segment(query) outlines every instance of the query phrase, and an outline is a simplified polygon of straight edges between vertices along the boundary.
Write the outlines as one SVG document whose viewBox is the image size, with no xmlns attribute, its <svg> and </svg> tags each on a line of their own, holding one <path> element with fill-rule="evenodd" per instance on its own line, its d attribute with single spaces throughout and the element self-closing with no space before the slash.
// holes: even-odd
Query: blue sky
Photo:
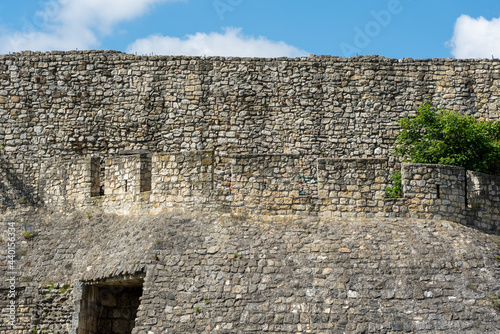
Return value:
<svg viewBox="0 0 500 334">
<path fill-rule="evenodd" d="M 8 1 L 0 2 L 0 53 L 28 50 L 40 51 L 86 49 L 109 49 L 138 54 L 174 54 L 275 57 L 280 56 L 296 57 L 310 54 L 344 56 L 375 54 L 391 58 L 440 58 L 445 57 L 468 58 L 500 58 L 500 0 L 471 0 L 353 0 L 349 1 L 323 0 L 313 1 L 277 0 L 25 0 L 20 2 Z"/>
</svg>

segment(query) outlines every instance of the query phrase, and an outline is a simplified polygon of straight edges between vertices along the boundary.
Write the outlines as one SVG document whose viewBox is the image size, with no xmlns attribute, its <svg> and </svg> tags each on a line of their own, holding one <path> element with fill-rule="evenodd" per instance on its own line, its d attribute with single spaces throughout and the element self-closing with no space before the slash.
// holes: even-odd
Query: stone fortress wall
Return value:
<svg viewBox="0 0 500 334">
<path fill-rule="evenodd" d="M 417 105 L 429 96 L 434 104 L 487 120 L 499 120 L 500 60 L 403 59 L 397 60 L 373 56 L 349 58 L 315 56 L 293 59 L 264 59 L 173 57 L 141 57 L 106 51 L 79 52 L 25 53 L 0 56 L 0 219 L 5 227 L 0 236 L 0 272 L 9 273 L 7 233 L 11 225 L 17 236 L 15 254 L 16 326 L 9 325 L 12 285 L 5 275 L 0 281 L 0 333 L 172 333 L 295 332 L 337 333 L 341 332 L 494 333 L 500 331 L 498 307 L 500 242 L 495 237 L 461 225 L 468 224 L 490 232 L 499 231 L 500 178 L 451 166 L 403 164 L 394 157 L 393 145 L 400 118 L 414 114 Z M 404 198 L 383 198 L 392 170 L 402 171 Z M 29 239 L 22 236 L 24 229 L 33 229 L 37 235 Z"/>
<path fill-rule="evenodd" d="M 403 167 L 406 201 L 384 201 L 383 194 L 391 170 L 402 168 L 392 152 L 399 119 L 414 113 L 417 105 L 429 96 L 435 105 L 466 113 L 485 120 L 498 120 L 500 107 L 500 64 L 499 60 L 406 59 L 398 60 L 372 56 L 345 58 L 325 56 L 267 59 L 208 57 L 144 57 L 104 51 L 24 53 L 0 56 L 2 72 L 0 79 L 0 157 L 1 203 L 3 208 L 20 204 L 47 204 L 56 208 L 71 202 L 82 208 L 92 205 L 126 213 L 138 208 L 156 211 L 173 206 L 192 204 L 231 209 L 239 213 L 261 213 L 286 214 L 298 212 L 314 212 L 327 215 L 447 217 L 456 221 L 473 223 L 486 229 L 495 229 L 498 221 L 498 179 L 451 168 L 442 175 L 443 167 L 424 173 L 425 180 L 416 180 L 415 168 Z M 122 151 L 151 152 L 149 157 L 119 156 Z M 142 166 L 151 171 L 152 177 L 141 175 Z M 458 180 L 448 182 L 449 175 Z M 438 197 L 436 186 L 442 187 Z M 138 184 L 147 180 L 152 184 Z M 412 194 L 417 189 L 423 193 Z"/>
</svg>

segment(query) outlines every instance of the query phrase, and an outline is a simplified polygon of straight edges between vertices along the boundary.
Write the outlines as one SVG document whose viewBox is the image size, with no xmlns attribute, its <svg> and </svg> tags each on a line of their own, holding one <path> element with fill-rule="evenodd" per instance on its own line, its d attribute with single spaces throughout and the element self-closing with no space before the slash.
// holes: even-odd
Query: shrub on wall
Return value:
<svg viewBox="0 0 500 334">
<path fill-rule="evenodd" d="M 393 185 L 386 188 L 386 190 L 385 194 L 386 198 L 399 198 L 403 197 L 402 188 L 402 179 L 401 172 L 393 171 L 391 178 Z"/>
<path fill-rule="evenodd" d="M 470 170 L 491 174 L 500 174 L 500 121 L 490 122 L 480 121 L 473 117 L 464 115 L 448 110 L 435 108 L 427 99 L 418 108 L 415 116 L 402 119 L 400 123 L 402 128 L 396 140 L 396 154 L 404 157 L 409 161 L 415 163 L 424 163 L 460 166 Z"/>
</svg>

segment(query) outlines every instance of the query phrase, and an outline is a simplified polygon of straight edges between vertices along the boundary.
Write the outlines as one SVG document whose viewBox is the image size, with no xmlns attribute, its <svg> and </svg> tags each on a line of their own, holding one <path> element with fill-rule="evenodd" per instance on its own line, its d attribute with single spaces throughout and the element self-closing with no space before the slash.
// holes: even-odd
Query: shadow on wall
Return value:
<svg viewBox="0 0 500 334">
<path fill-rule="evenodd" d="M 26 182 L 25 178 L 26 172 L 25 173 L 26 164 L 22 163 L 6 161 L 4 157 L 0 157 L 0 208 L 11 207 L 15 207 L 19 205 L 34 205 L 39 202 L 36 196 L 36 188 Z"/>
</svg>

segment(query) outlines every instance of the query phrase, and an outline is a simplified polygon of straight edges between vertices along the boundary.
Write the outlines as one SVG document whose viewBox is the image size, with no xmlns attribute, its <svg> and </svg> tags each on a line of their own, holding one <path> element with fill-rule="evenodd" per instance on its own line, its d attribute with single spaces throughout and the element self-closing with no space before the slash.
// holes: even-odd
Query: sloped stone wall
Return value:
<svg viewBox="0 0 500 334">
<path fill-rule="evenodd" d="M 131 216 L 71 214 L 54 214 L 39 212 L 29 216 L 38 221 L 37 236 L 22 248 L 25 252 L 19 255 L 19 288 L 28 291 L 20 295 L 16 329 L 6 326 L 5 293 L 7 288 L 2 280 L 0 332 L 9 334 L 24 333 L 36 327 L 38 332 L 75 333 L 81 318 L 82 286 L 135 277 L 139 274 L 144 278 L 143 291 L 135 322 L 134 334 L 153 332 L 201 333 L 256 332 L 380 332 L 495 333 L 500 330 L 500 313 L 494 301 L 500 295 L 498 258 L 500 254 L 499 239 L 453 222 L 411 219 L 380 219 L 258 216 L 252 217 L 170 214 Z M 9 220 L 22 220 L 22 215 L 2 215 L 3 224 Z"/>
</svg>

